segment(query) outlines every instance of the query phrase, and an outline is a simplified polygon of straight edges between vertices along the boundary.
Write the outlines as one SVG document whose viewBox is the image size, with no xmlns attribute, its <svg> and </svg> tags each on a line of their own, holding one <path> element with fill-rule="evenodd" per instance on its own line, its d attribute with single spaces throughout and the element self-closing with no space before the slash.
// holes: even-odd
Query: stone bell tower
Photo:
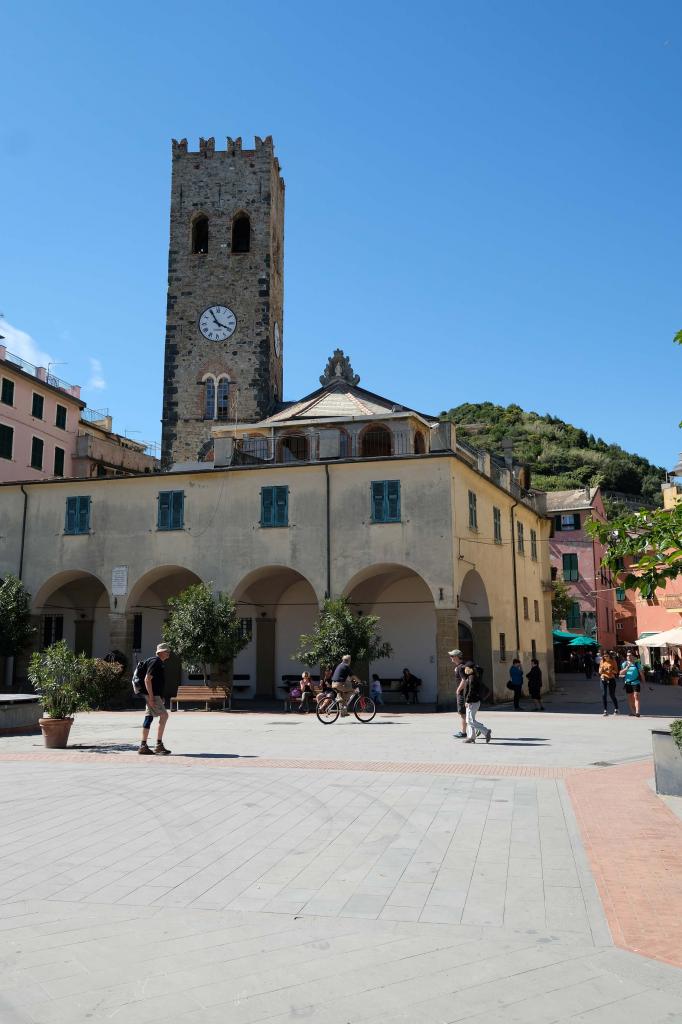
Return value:
<svg viewBox="0 0 682 1024">
<path fill-rule="evenodd" d="M 198 152 L 189 152 L 187 140 L 173 141 L 169 261 L 162 425 L 162 464 L 165 469 L 178 462 L 212 459 L 212 427 L 215 422 L 256 421 L 268 415 L 282 396 L 283 354 L 283 242 L 284 186 L 271 138 L 255 138 L 255 149 L 243 149 L 241 139 L 227 139 L 227 149 L 216 151 L 214 139 L 200 139 Z"/>
</svg>

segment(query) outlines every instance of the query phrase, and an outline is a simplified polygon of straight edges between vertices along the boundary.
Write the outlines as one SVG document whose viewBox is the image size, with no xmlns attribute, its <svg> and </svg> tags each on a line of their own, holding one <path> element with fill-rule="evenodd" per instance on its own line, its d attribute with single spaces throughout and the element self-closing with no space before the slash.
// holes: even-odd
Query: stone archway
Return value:
<svg viewBox="0 0 682 1024">
<path fill-rule="evenodd" d="M 470 629 L 472 640 L 472 658 L 483 670 L 483 680 L 490 689 L 494 691 L 494 680 L 492 642 L 492 619 L 486 587 L 480 574 L 474 570 L 470 570 L 463 578 L 459 595 L 459 622 Z"/>
<path fill-rule="evenodd" d="M 126 605 L 125 623 L 127 632 L 127 645 L 133 659 L 148 657 L 153 654 L 157 643 L 162 640 L 162 626 L 168 614 L 168 599 L 176 596 L 193 584 L 201 582 L 200 577 L 190 569 L 176 565 L 163 565 L 155 568 L 142 575 L 131 588 Z M 176 656 L 171 656 L 165 664 L 166 698 L 176 695 L 178 684 L 187 680 L 187 673 Z"/>
<path fill-rule="evenodd" d="M 284 698 L 286 691 L 282 676 L 299 675 L 307 667 L 291 658 L 298 646 L 300 635 L 311 631 L 319 613 L 319 600 L 311 583 L 301 573 L 286 566 L 270 565 L 255 570 L 242 579 L 233 592 L 232 596 L 251 636 L 251 641 L 235 660 L 234 675 L 242 677 L 243 697 Z"/>
<path fill-rule="evenodd" d="M 109 625 L 110 600 L 106 585 L 96 576 L 86 571 L 72 570 L 59 573 L 47 580 L 39 589 L 33 601 L 33 613 L 36 617 L 37 633 L 34 646 L 42 649 L 63 638 L 73 651 L 91 656 L 103 656 L 110 648 Z"/>
<path fill-rule="evenodd" d="M 419 698 L 422 703 L 436 703 L 438 691 L 436 624 L 435 604 L 430 588 L 419 574 L 407 566 L 391 563 L 385 563 L 367 567 L 353 577 L 345 587 L 343 593 L 359 611 L 380 616 L 379 630 L 383 639 L 390 643 L 393 650 L 391 657 L 357 669 L 370 675 L 375 672 L 384 678 L 398 678 L 406 667 L 422 680 Z"/>
</svg>

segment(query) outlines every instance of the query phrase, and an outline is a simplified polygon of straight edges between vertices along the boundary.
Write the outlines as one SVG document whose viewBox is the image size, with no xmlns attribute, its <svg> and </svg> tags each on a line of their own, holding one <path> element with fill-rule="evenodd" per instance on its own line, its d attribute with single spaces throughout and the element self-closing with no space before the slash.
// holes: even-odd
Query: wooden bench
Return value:
<svg viewBox="0 0 682 1024">
<path fill-rule="evenodd" d="M 381 678 L 380 680 L 382 687 L 382 696 L 385 702 L 387 697 L 398 702 L 407 704 L 404 693 L 400 689 L 404 682 L 401 676 L 397 678 Z M 417 702 L 419 698 L 419 690 L 417 690 Z"/>
<path fill-rule="evenodd" d="M 222 687 L 217 685 L 213 688 L 209 686 L 192 684 L 183 684 L 179 686 L 177 695 L 170 698 L 170 712 L 177 710 L 179 704 L 188 702 L 199 703 L 204 702 L 207 712 L 211 703 L 222 702 L 222 709 L 227 710 L 231 708 L 231 694 Z M 172 707 L 174 702 L 176 706 Z"/>
</svg>

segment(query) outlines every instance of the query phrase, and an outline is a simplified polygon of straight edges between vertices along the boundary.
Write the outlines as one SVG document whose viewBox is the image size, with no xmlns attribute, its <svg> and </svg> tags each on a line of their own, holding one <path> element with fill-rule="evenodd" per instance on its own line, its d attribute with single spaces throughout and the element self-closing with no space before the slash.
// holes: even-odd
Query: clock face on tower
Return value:
<svg viewBox="0 0 682 1024">
<path fill-rule="evenodd" d="M 276 356 L 279 357 L 281 352 L 281 341 L 279 325 L 275 321 L 274 330 L 274 348 Z"/>
<path fill-rule="evenodd" d="M 221 305 L 213 305 L 204 310 L 199 317 L 199 329 L 203 336 L 209 340 L 216 341 L 223 341 L 229 338 L 235 331 L 237 322 L 236 316 L 228 307 Z"/>
</svg>

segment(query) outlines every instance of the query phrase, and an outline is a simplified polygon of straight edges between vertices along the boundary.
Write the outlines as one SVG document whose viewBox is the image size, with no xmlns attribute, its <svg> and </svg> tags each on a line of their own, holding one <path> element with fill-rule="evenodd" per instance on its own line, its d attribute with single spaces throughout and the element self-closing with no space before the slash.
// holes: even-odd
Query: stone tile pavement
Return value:
<svg viewBox="0 0 682 1024">
<path fill-rule="evenodd" d="M 401 726 L 405 740 L 390 746 L 372 726 L 333 731 L 306 719 L 281 728 L 272 716 L 173 715 L 168 743 L 188 756 L 142 760 L 130 755 L 128 715 L 78 719 L 73 740 L 96 749 L 45 753 L 33 736 L 0 741 L 0 1024 L 169 1021 L 173 1024 L 282 1024 L 305 1020 L 323 1024 L 425 1024 L 526 1022 L 536 1024 L 682 1021 L 682 970 L 614 946 L 593 873 L 602 884 L 592 835 L 586 831 L 590 865 L 567 786 L 608 786 L 609 773 L 638 772 L 645 787 L 646 766 L 628 764 L 633 746 L 646 746 L 642 721 L 613 721 L 556 711 L 530 733 L 548 739 L 531 763 L 507 775 L 509 746 L 461 747 L 453 740 L 451 716 L 420 715 Z M 501 736 L 522 733 L 525 716 L 497 710 L 495 732 Z M 625 767 L 588 769 L 605 745 Z M 570 749 L 571 728 L 579 736 L 565 770 L 558 770 L 553 748 Z M 590 821 L 604 809 L 604 790 L 598 802 L 577 803 L 580 817 Z M 623 872 L 611 872 L 610 885 L 630 892 L 630 851 Z M 219 757 L 194 756 L 199 726 Z M 241 742 L 253 757 L 226 757 Z M 457 772 L 443 771 L 446 750 Z M 286 728 L 291 739 L 272 741 Z M 677 828 L 682 826 L 652 795 Z M 249 725 L 239 743 L 239 723 Z"/>
</svg>

